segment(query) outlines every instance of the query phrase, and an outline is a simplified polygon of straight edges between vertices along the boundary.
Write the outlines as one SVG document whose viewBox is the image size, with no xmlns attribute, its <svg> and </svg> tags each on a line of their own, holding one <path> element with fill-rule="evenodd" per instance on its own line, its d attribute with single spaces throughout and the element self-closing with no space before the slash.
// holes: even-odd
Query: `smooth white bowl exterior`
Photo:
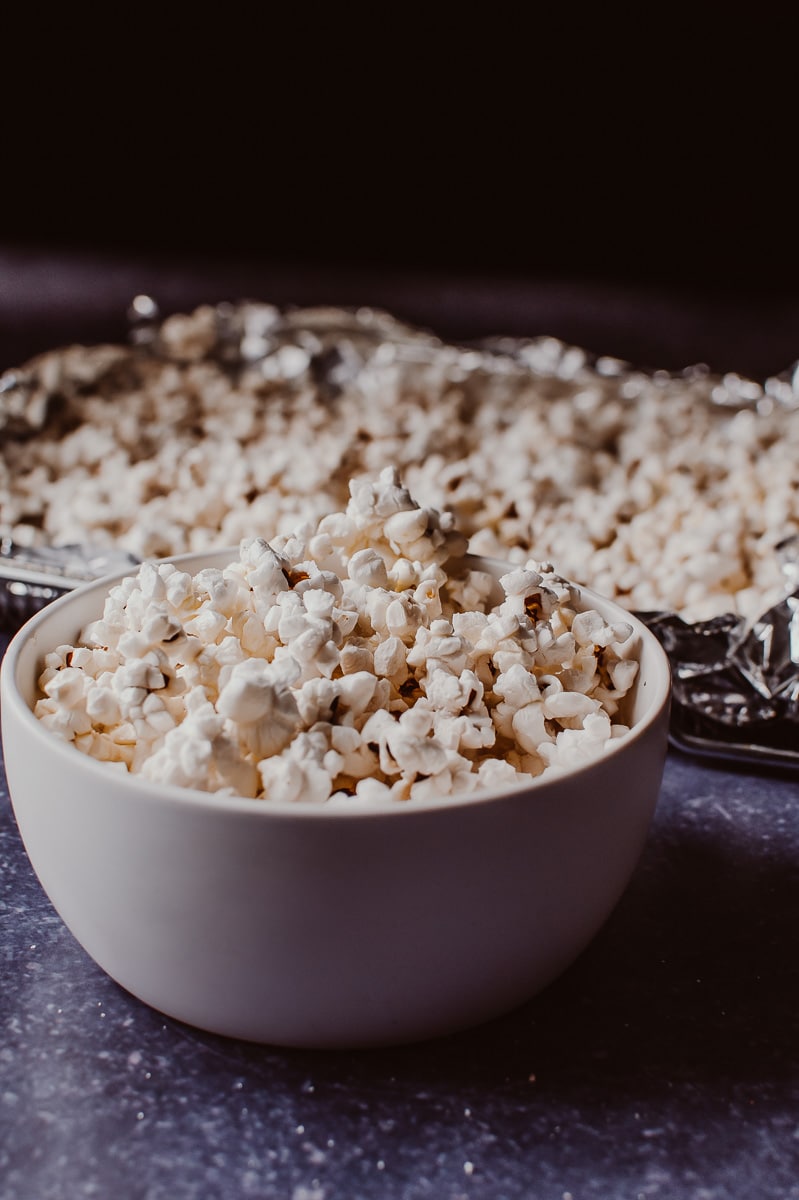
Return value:
<svg viewBox="0 0 799 1200">
<path fill-rule="evenodd" d="M 356 1047 L 406 1042 L 452 1032 L 501 1014 L 535 994 L 569 965 L 608 918 L 636 865 L 654 812 L 666 753 L 670 683 L 668 661 L 655 637 L 628 613 L 584 588 L 582 605 L 635 625 L 641 665 L 631 716 L 634 732 L 599 762 L 565 776 L 542 780 L 511 794 L 349 811 L 225 798 L 145 783 L 81 754 L 46 731 L 31 712 L 42 656 L 58 644 L 74 642 L 81 627 L 100 613 L 108 580 L 63 597 L 31 619 L 12 641 L 3 662 L 0 686 L 4 755 L 14 812 L 30 860 L 53 905 L 84 949 L 119 984 L 161 1012 L 212 1032 L 270 1043 L 308 1047 Z M 229 552 L 183 557 L 185 570 L 224 564 L 234 556 Z"/>
</svg>

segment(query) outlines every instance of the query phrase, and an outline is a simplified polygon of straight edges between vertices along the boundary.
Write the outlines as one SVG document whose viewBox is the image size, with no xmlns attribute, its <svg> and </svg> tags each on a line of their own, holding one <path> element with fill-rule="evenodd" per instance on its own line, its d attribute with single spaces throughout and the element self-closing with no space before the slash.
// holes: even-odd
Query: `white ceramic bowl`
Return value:
<svg viewBox="0 0 799 1200">
<path fill-rule="evenodd" d="M 14 637 L 3 661 L 1 679 L 3 749 L 14 813 L 31 862 L 54 907 L 87 953 L 119 984 L 159 1011 L 209 1031 L 263 1042 L 306 1047 L 355 1047 L 407 1042 L 455 1031 L 509 1011 L 543 988 L 570 964 L 610 915 L 639 858 L 656 804 L 666 752 L 670 680 L 668 661 L 654 635 L 619 607 L 583 588 L 583 606 L 634 625 L 641 667 L 627 716 L 633 731 L 601 760 L 561 777 L 541 778 L 520 790 L 426 803 L 388 804 L 372 811 L 239 800 L 149 783 L 92 760 L 48 732 L 31 712 L 42 656 L 57 645 L 75 641 L 81 627 L 100 614 L 109 579 L 68 594 L 33 617 Z M 225 565 L 234 555 L 228 551 L 181 558 L 185 570 Z"/>
</svg>

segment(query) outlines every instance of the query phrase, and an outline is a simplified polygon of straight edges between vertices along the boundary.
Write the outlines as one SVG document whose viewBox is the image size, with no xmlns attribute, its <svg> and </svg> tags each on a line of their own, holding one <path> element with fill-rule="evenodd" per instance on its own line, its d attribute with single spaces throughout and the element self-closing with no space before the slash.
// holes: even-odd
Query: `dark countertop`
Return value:
<svg viewBox="0 0 799 1200">
<path fill-rule="evenodd" d="M 671 751 L 649 842 L 623 899 L 595 941 L 560 979 L 522 1008 L 479 1029 L 424 1045 L 358 1053 L 290 1051 L 226 1040 L 167 1019 L 128 995 L 87 958 L 50 906 L 25 856 L 0 769 L 0 1195 L 3 1200 L 76 1200 L 81 1197 L 159 1200 L 271 1197 L 292 1200 L 768 1200 L 799 1198 L 799 960 L 795 925 L 799 908 L 799 792 L 796 777 L 711 766 Z M 595 322 L 596 350 L 625 354 L 638 343 L 656 365 L 676 367 L 680 329 L 691 326 L 691 304 L 642 303 L 619 291 L 616 309 L 601 306 L 599 291 L 529 285 L 511 332 L 570 334 Z M 14 347 L 46 348 L 61 331 L 95 330 L 119 319 L 94 301 L 96 319 L 68 312 L 70 289 L 86 297 L 87 265 L 28 258 L 0 252 L 1 367 L 18 361 Z M 797 306 L 780 301 L 783 324 L 759 341 L 756 324 L 742 340 L 744 308 L 720 340 L 721 308 L 708 318 L 708 340 L 686 338 L 684 363 L 729 349 L 731 370 L 778 371 L 791 360 L 788 332 Z M 464 292 L 464 333 L 497 332 L 510 292 Z M 112 307 L 135 291 L 154 290 L 147 272 L 126 264 L 98 275 L 98 291 Z M 45 328 L 31 323 L 45 274 L 58 311 Z M 171 277 L 174 296 L 199 293 L 202 281 Z M 207 299 L 231 298 L 235 271 Z M 312 297 L 308 282 L 293 288 L 297 303 Z M 263 279 L 258 298 L 284 300 L 278 295 Z"/>
<path fill-rule="evenodd" d="M 285 1197 L 289 1200 L 358 1200 L 362 1198 L 526 1200 L 778 1200 L 799 1196 L 799 979 L 795 925 L 799 904 L 799 795 L 795 781 L 700 766 L 672 752 L 648 846 L 620 906 L 587 951 L 555 984 L 515 1013 L 468 1033 L 410 1048 L 353 1053 L 288 1051 L 222 1039 L 187 1027 L 148 1009 L 103 975 L 68 933 L 41 890 L 19 839 L 4 783 L 0 790 L 0 936 L 2 1044 L 0 1048 L 0 1195 L 6 1200 L 63 1200 L 91 1196 L 180 1200 L 187 1198 Z"/>
</svg>

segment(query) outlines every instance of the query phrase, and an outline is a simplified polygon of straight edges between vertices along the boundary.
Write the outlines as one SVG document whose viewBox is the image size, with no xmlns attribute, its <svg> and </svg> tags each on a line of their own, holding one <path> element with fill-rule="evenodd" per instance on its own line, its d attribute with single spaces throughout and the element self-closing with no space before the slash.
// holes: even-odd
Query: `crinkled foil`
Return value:
<svg viewBox="0 0 799 1200">
<path fill-rule="evenodd" d="M 0 628 L 15 630 L 36 612 L 58 597 L 89 581 L 136 568 L 137 560 L 125 551 L 111 551 L 77 544 L 59 547 L 24 548 L 17 546 L 10 537 L 0 538 Z"/>
<path fill-rule="evenodd" d="M 762 762 L 799 771 L 799 537 L 793 535 L 779 546 L 786 582 L 786 597 L 752 622 L 733 614 L 724 614 L 707 621 L 689 624 L 673 613 L 639 613 L 659 639 L 669 657 L 672 669 L 671 737 L 677 746 L 695 754 L 746 762 Z"/>
<path fill-rule="evenodd" d="M 283 310 L 257 301 L 209 307 L 210 321 L 202 343 L 188 349 L 194 358 L 209 357 L 234 374 L 256 367 L 266 378 L 296 386 L 308 380 L 323 400 L 347 389 L 370 362 L 388 362 L 417 375 L 422 388 L 426 369 L 444 366 L 450 378 L 466 381 L 500 377 L 508 388 L 536 377 L 568 379 L 587 371 L 618 379 L 633 400 L 643 373 L 614 358 L 593 357 L 552 337 L 529 339 L 496 338 L 476 344 L 452 346 L 379 310 L 327 308 Z M 675 612 L 639 612 L 667 650 L 673 677 L 672 742 L 681 749 L 711 758 L 761 763 L 799 771 L 799 536 L 792 536 L 778 546 L 785 580 L 785 597 L 752 622 L 730 612 L 692 625 Z M 0 540 L 0 626 L 12 631 L 50 601 L 84 582 L 135 566 L 137 560 L 127 552 L 82 546 L 21 548 L 8 537 Z M 98 346 L 62 358 L 7 372 L 0 379 L 0 449 L 4 439 L 36 437 L 72 389 L 89 388 L 118 364 L 118 348 Z M 732 374 L 717 378 L 698 365 L 675 376 L 659 371 L 650 377 L 660 383 L 683 380 L 704 404 L 757 412 L 799 408 L 799 365 L 760 384 Z M 130 345 L 138 353 L 169 359 L 175 356 L 153 299 L 139 295 L 130 307 Z"/>
</svg>

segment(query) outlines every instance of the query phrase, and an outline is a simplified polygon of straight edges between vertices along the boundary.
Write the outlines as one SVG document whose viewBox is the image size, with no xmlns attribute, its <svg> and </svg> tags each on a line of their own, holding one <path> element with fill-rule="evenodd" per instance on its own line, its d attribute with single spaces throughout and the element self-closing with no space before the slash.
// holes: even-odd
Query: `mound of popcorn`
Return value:
<svg viewBox="0 0 799 1200">
<path fill-rule="evenodd" d="M 464 555 L 468 545 L 450 513 L 417 503 L 392 467 L 367 480 L 352 481 L 347 508 L 302 525 L 290 536 L 242 538 L 237 558 L 222 569 L 203 569 L 193 576 L 172 563 L 148 562 L 109 591 L 101 617 L 82 630 L 76 645 L 62 645 L 46 656 L 35 713 L 46 727 L 88 755 L 157 782 L 265 800 L 350 804 L 358 801 L 421 801 L 519 785 L 544 773 L 555 774 L 597 759 L 629 731 L 618 714 L 637 673 L 633 628 L 628 622 L 608 624 L 595 610 L 580 611 L 578 589 L 541 562 L 529 560 L 497 578 Z"/>
<path fill-rule="evenodd" d="M 394 464 L 420 504 L 453 511 L 474 552 L 521 564 L 532 555 L 557 562 L 560 572 L 634 610 L 667 610 L 697 622 L 727 611 L 756 617 L 784 594 L 775 545 L 799 529 L 799 407 L 796 384 L 775 378 L 762 387 L 734 376 L 716 378 L 697 369 L 680 377 L 635 371 L 611 359 L 590 362 L 583 352 L 546 337 L 490 350 L 455 348 L 379 313 L 300 310 L 293 317 L 262 303 L 224 309 L 208 306 L 164 319 L 151 346 L 70 347 L 40 356 L 0 385 L 0 407 L 25 406 L 43 422 L 37 436 L 10 438 L 0 457 L 0 531 L 22 545 L 85 543 L 117 547 L 144 559 L 236 544 L 245 537 L 273 535 L 346 506 L 348 482 Z"/>
</svg>

